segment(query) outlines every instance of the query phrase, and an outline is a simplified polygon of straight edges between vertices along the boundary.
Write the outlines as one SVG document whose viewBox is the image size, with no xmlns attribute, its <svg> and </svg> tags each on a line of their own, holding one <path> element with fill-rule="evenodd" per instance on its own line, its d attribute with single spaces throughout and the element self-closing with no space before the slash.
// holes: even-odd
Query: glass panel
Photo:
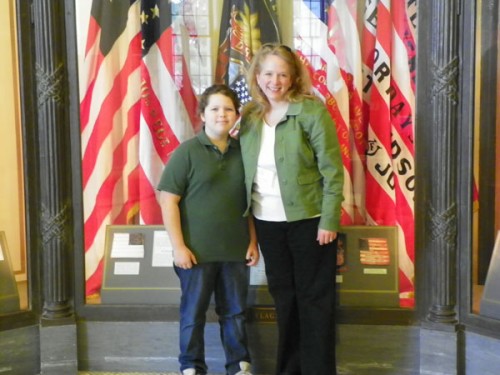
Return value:
<svg viewBox="0 0 500 375">
<path fill-rule="evenodd" d="M 499 37 L 498 14 L 498 3 L 491 12 L 490 5 L 480 3 L 478 9 L 487 8 L 483 13 L 478 13 L 478 23 L 476 62 L 476 81 L 474 147 L 473 228 L 472 283 L 473 287 L 472 312 L 500 319 L 500 309 L 496 316 L 491 314 L 489 307 L 493 301 L 500 302 L 500 296 L 490 288 L 489 281 L 496 278 L 494 271 L 500 257 L 493 257 L 496 241 L 500 228 L 500 115 L 499 107 L 500 98 L 498 94 L 500 87 L 500 63 L 498 44 Z"/>
<path fill-rule="evenodd" d="M 154 267 L 145 253 L 156 250 L 152 243 L 162 225 L 155 194 L 155 187 L 168 156 L 181 142 L 192 136 L 197 129 L 195 94 L 199 94 L 214 81 L 216 67 L 222 67 L 217 77 L 229 77 L 229 84 L 236 88 L 245 87 L 244 76 L 252 52 L 274 35 L 274 17 L 266 17 L 268 25 L 261 26 L 255 8 L 233 6 L 223 11 L 221 1 L 191 1 L 159 2 L 170 9 L 169 17 L 157 9 L 139 9 L 141 2 L 100 2 L 112 10 L 99 15 L 89 2 L 76 2 L 81 104 L 81 127 L 87 303 L 105 303 L 103 292 L 112 281 L 106 276 L 120 274 L 129 297 L 121 301 L 130 303 L 133 281 L 144 274 L 143 266 Z M 342 288 L 353 288 L 350 303 L 365 306 L 413 308 L 414 304 L 414 228 L 413 205 L 414 183 L 414 130 L 416 27 L 416 10 L 414 2 L 407 2 L 401 10 L 386 3 L 358 1 L 355 8 L 344 2 L 329 2 L 324 0 L 296 1 L 281 0 L 279 4 L 288 11 L 279 15 L 280 30 L 294 29 L 285 43 L 295 49 L 311 74 L 315 91 L 335 119 L 341 144 L 346 179 L 342 220 L 343 229 L 338 259 L 339 273 L 337 280 Z M 158 13 L 161 18 L 160 28 L 171 22 L 170 33 L 161 34 L 161 40 L 149 40 L 144 31 L 158 20 Z M 379 22 L 391 23 L 394 16 L 398 24 L 393 28 L 377 28 L 378 14 L 386 18 Z M 102 20 L 105 14 L 112 15 L 112 21 Z M 140 49 L 139 41 L 150 48 Z M 261 17 L 269 10 L 259 9 Z M 221 15 L 228 23 L 222 27 Z M 387 300 L 377 297 L 385 293 Z M 371 290 L 369 298 L 362 297 Z"/>
<path fill-rule="evenodd" d="M 0 78 L 2 93 L 2 99 L 0 103 L 0 113 L 2 113 L 2 120 L 0 142 L 0 169 L 2 173 L 2 181 L 0 185 L 0 314 L 29 309 L 28 292 L 28 276 L 26 252 L 25 219 L 22 147 L 22 140 L 19 105 L 18 72 L 15 7 L 14 1 L 0 1 L 0 43 L 3 47 L 3 57 L 0 61 Z"/>
</svg>

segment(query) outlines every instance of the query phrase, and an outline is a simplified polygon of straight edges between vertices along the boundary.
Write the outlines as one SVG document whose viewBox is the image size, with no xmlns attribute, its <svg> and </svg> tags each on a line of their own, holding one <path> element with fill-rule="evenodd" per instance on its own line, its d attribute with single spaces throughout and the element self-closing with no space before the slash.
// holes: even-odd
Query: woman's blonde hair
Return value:
<svg viewBox="0 0 500 375">
<path fill-rule="evenodd" d="M 270 104 L 267 98 L 260 88 L 257 82 L 257 76 L 261 71 L 264 60 L 271 55 L 277 56 L 286 62 L 290 70 L 292 84 L 285 96 L 286 100 L 290 102 L 299 102 L 306 98 L 313 98 L 317 99 L 312 90 L 312 86 L 308 72 L 297 53 L 287 46 L 282 44 L 277 44 L 267 43 L 262 46 L 253 58 L 247 74 L 247 81 L 252 99 L 243 109 L 243 115 L 246 113 L 251 113 L 259 118 L 263 118 L 264 114 L 270 109 Z"/>
</svg>

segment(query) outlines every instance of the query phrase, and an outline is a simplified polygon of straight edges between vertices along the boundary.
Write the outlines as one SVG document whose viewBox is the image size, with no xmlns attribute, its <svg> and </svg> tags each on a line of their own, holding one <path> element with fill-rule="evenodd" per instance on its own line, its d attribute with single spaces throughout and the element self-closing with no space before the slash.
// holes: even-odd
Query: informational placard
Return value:
<svg viewBox="0 0 500 375">
<path fill-rule="evenodd" d="M 259 261 L 257 265 L 250 267 L 250 285 L 253 286 L 258 286 L 267 285 L 267 278 L 265 272 L 265 265 L 262 253 L 260 253 Z"/>
<path fill-rule="evenodd" d="M 111 251 L 111 258 L 144 258 L 144 233 L 115 233 L 113 236 Z"/>
<path fill-rule="evenodd" d="M 4 231 L 0 231 L 0 314 L 15 312 L 20 310 L 20 301 L 19 294 L 15 277 L 10 260 L 6 237 Z"/>
<path fill-rule="evenodd" d="M 500 319 L 500 287 L 499 289 L 500 281 L 500 230 L 497 235 L 491 259 L 480 304 L 480 315 L 481 315 L 496 319 Z"/>
<path fill-rule="evenodd" d="M 163 226 L 125 226 L 115 225 L 107 227 L 106 235 L 103 284 L 101 290 L 101 302 L 105 304 L 179 304 L 181 291 L 178 278 L 175 273 L 173 266 L 173 248 L 169 236 Z M 259 265 L 250 268 L 249 305 L 273 305 L 272 299 L 268 292 L 264 261 L 261 255 Z"/>
<path fill-rule="evenodd" d="M 341 228 L 338 239 L 337 264 L 337 274 L 336 278 L 339 295 L 339 305 L 344 306 L 385 307 L 399 307 L 399 301 L 397 228 L 390 226 L 346 226 Z"/>
<path fill-rule="evenodd" d="M 336 282 L 339 298 L 339 305 L 344 306 L 384 307 L 399 307 L 398 256 L 397 228 L 392 226 L 351 226 L 342 228 L 338 235 Z M 249 301 L 251 305 L 274 305 L 268 290 L 265 272 L 265 262 L 261 254 L 259 265 L 250 269 L 250 278 Z"/>
<path fill-rule="evenodd" d="M 180 298 L 180 290 L 179 281 L 173 268 L 172 248 L 167 234 L 163 226 L 108 226 L 106 233 L 103 282 L 101 290 L 101 301 L 105 304 L 179 304 Z"/>
<path fill-rule="evenodd" d="M 174 262 L 173 255 L 173 248 L 168 235 L 165 230 L 154 230 L 153 235 L 153 246 L 152 267 L 172 267 Z"/>
<path fill-rule="evenodd" d="M 180 285 L 173 267 L 173 249 L 168 235 L 163 226 L 139 226 L 108 226 L 106 233 L 106 240 L 103 283 L 101 291 L 101 301 L 105 304 L 180 304 Z M 399 307 L 397 228 L 383 226 L 344 226 L 339 233 L 337 256 L 337 273 L 336 278 L 340 306 L 391 307 Z M 250 281 L 248 302 L 250 306 L 273 306 L 273 300 L 268 290 L 267 280 L 265 272 L 265 261 L 261 253 L 259 264 L 250 268 Z"/>
<path fill-rule="evenodd" d="M 269 292 L 268 287 L 267 278 L 265 272 L 265 262 L 262 253 L 260 253 L 259 261 L 257 265 L 250 267 L 250 283 L 248 297 L 248 302 L 250 306 L 255 305 L 274 305 L 274 302 Z"/>
</svg>

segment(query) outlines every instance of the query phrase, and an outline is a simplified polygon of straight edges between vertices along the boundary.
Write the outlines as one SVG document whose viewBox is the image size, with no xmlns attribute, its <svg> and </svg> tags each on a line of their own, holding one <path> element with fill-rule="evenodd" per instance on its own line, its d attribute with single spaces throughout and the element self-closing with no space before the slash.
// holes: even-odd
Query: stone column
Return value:
<svg viewBox="0 0 500 375">
<path fill-rule="evenodd" d="M 34 30 L 37 118 L 39 151 L 39 213 L 41 217 L 39 250 L 41 255 L 43 303 L 42 308 L 42 323 L 40 331 L 41 365 L 42 374 L 77 374 L 76 326 L 73 316 L 73 297 L 72 226 L 71 189 L 69 103 L 67 72 L 66 37 L 65 26 L 65 2 L 49 0 L 33 0 L 31 13 Z"/>
<path fill-rule="evenodd" d="M 40 199 L 42 263 L 43 267 L 43 308 L 42 315 L 44 319 L 58 319 L 72 316 L 71 293 L 70 251 L 71 229 L 71 179 L 69 159 L 69 151 L 68 95 L 67 91 L 64 8 L 61 1 L 38 0 L 33 2 L 33 19 L 35 34 L 36 91 L 39 137 Z"/>
<path fill-rule="evenodd" d="M 458 52 L 458 11 L 459 1 L 436 0 L 431 2 L 433 10 L 431 30 L 432 39 L 431 50 L 431 81 L 432 143 L 430 149 L 432 161 L 429 176 L 432 181 L 428 203 L 429 237 L 429 247 L 433 264 L 431 275 L 432 288 L 431 305 L 427 317 L 431 322 L 453 324 L 457 322 L 456 309 L 456 282 L 457 246 L 456 242 L 457 228 L 457 199 L 456 180 L 457 175 L 458 91 L 459 57 Z"/>
<path fill-rule="evenodd" d="M 420 267 L 419 275 L 426 275 L 417 281 L 417 286 L 420 290 L 417 301 L 422 308 L 422 317 L 420 369 L 422 373 L 459 374 L 460 340 L 458 329 L 457 302 L 457 191 L 458 147 L 457 141 L 459 122 L 459 63 L 460 0 L 422 0 L 418 5 L 418 43 L 419 51 L 417 55 L 418 66 L 416 139 L 417 173 L 420 177 L 417 181 L 416 208 L 420 214 L 417 231 L 418 252 L 417 257 L 424 259 L 417 263 Z"/>
</svg>

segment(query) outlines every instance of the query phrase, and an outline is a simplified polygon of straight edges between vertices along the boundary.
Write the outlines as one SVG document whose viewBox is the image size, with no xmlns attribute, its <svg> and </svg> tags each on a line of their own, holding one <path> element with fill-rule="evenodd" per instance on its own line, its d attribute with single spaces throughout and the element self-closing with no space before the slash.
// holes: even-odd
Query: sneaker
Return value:
<svg viewBox="0 0 500 375">
<path fill-rule="evenodd" d="M 251 369 L 250 363 L 249 363 L 245 361 L 241 361 L 239 364 L 241 371 L 238 372 L 234 375 L 252 375 L 252 373 L 250 371 L 250 367 Z"/>
<path fill-rule="evenodd" d="M 186 369 L 182 371 L 182 375 L 197 375 L 196 370 L 193 368 L 189 368 L 187 369 Z"/>
</svg>

